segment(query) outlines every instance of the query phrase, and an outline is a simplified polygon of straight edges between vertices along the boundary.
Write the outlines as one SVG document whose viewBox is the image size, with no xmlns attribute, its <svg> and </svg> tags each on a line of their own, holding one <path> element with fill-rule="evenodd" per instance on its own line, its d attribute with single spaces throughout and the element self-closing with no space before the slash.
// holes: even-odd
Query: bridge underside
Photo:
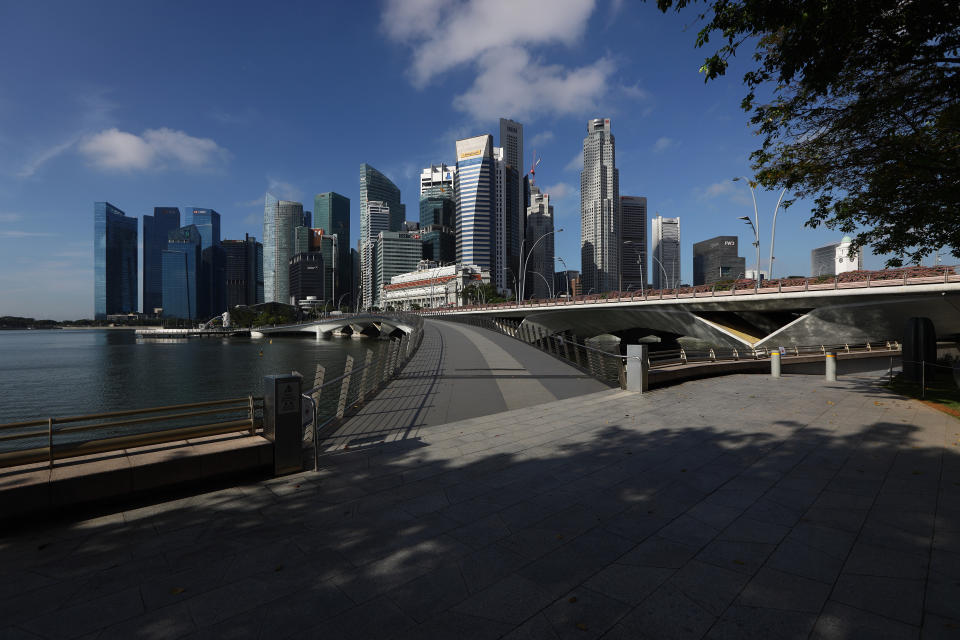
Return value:
<svg viewBox="0 0 960 640">
<path fill-rule="evenodd" d="M 674 342 L 681 337 L 696 338 L 717 346 L 742 347 L 858 343 L 895 339 L 901 336 L 909 318 L 918 316 L 931 317 L 939 337 L 960 337 L 960 293 L 949 292 L 935 295 L 899 296 L 894 298 L 860 297 L 847 298 L 815 307 L 792 306 L 781 303 L 765 305 L 752 301 L 751 307 L 718 309 L 717 305 L 701 304 L 633 306 L 577 309 L 563 308 L 534 311 L 522 316 L 522 323 L 550 334 L 568 332 L 586 338 L 604 334 L 616 335 L 630 342 L 652 335 L 664 342 Z M 513 314 L 505 315 L 499 320 L 514 324 L 521 318 Z"/>
<path fill-rule="evenodd" d="M 412 327 L 395 319 L 376 315 L 364 315 L 362 316 L 351 316 L 340 318 L 330 318 L 315 322 L 292 326 L 263 328 L 259 331 L 264 335 L 294 335 L 306 333 L 313 334 L 317 337 L 328 337 L 332 335 L 376 337 L 397 336 L 404 333 L 408 334 L 414 331 Z"/>
</svg>

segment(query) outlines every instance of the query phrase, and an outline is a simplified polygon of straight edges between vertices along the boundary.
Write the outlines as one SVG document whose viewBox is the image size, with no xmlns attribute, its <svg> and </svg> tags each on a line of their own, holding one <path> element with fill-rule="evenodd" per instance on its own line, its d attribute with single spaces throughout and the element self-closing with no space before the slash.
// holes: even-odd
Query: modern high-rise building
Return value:
<svg viewBox="0 0 960 640">
<path fill-rule="evenodd" d="M 104 319 L 107 315 L 136 312 L 138 305 L 138 223 L 136 218 L 126 216 L 124 212 L 108 202 L 95 202 L 94 207 L 94 310 L 96 319 Z"/>
<path fill-rule="evenodd" d="M 315 195 L 313 216 L 314 222 L 314 228 L 323 230 L 325 236 L 331 238 L 335 235 L 337 250 L 335 264 L 328 264 L 324 269 L 332 269 L 334 282 L 332 284 L 337 290 L 339 299 L 344 293 L 348 294 L 344 299 L 346 304 L 352 306 L 352 294 L 353 288 L 351 254 L 350 203 L 350 199 L 333 191 Z"/>
<path fill-rule="evenodd" d="M 626 291 L 639 290 L 643 289 L 649 280 L 649 271 L 647 265 L 647 198 L 638 196 L 620 196 L 621 214 L 621 236 L 622 240 L 621 257 L 621 265 L 622 289 Z"/>
<path fill-rule="evenodd" d="M 517 173 L 518 179 L 524 175 L 524 148 L 523 125 L 510 119 L 500 118 L 499 123 L 499 145 L 503 150 L 503 159 L 507 166 L 514 168 Z M 520 182 L 513 185 L 516 194 L 518 207 L 525 208 L 523 186 Z M 521 228 L 523 228 L 523 221 L 520 220 Z M 522 215 L 523 208 L 519 211 Z"/>
<path fill-rule="evenodd" d="M 526 216 L 526 236 L 528 240 L 525 281 L 523 287 L 525 298 L 547 299 L 551 296 L 554 277 L 554 219 L 553 210 L 548 194 L 540 192 L 539 188 L 534 185 L 530 187 L 531 203 Z"/>
<path fill-rule="evenodd" d="M 191 224 L 170 232 L 166 249 L 162 253 L 163 285 L 162 303 L 163 309 L 163 317 L 190 320 L 200 319 L 199 308 L 206 305 L 201 280 L 202 235 L 197 227 Z"/>
<path fill-rule="evenodd" d="M 667 289 L 677 287 L 680 282 L 681 274 L 680 249 L 680 218 L 665 218 L 659 215 L 651 219 L 651 278 L 654 289 Z"/>
<path fill-rule="evenodd" d="M 221 215 L 213 209 L 193 207 L 187 209 L 185 225 L 195 225 L 199 231 L 202 240 L 201 255 L 201 273 L 198 288 L 201 292 L 198 299 L 202 301 L 197 311 L 197 317 L 207 318 L 220 314 L 227 309 L 226 293 L 225 256 L 221 243 Z"/>
<path fill-rule="evenodd" d="M 588 134 L 583 142 L 584 168 L 581 174 L 581 253 L 582 285 L 586 290 L 600 293 L 617 289 L 619 283 L 622 242 L 619 184 L 619 173 L 615 165 L 615 139 L 611 132 L 610 119 L 593 119 L 588 124 Z"/>
<path fill-rule="evenodd" d="M 434 188 L 439 188 L 441 193 L 449 191 L 452 197 L 455 184 L 456 166 L 452 166 L 441 163 L 423 169 L 421 173 L 420 186 L 420 195 L 422 197 L 427 192 Z"/>
<path fill-rule="evenodd" d="M 179 208 L 175 207 L 155 207 L 153 215 L 142 215 L 143 225 L 143 254 L 142 283 L 143 293 L 142 312 L 148 314 L 153 312 L 162 306 L 162 251 L 166 249 L 169 233 L 179 228 L 181 216 Z"/>
<path fill-rule="evenodd" d="M 720 281 L 737 279 L 744 276 L 746 272 L 745 258 L 739 256 L 738 236 L 720 236 L 693 244 L 693 285 L 709 285 Z"/>
<path fill-rule="evenodd" d="M 839 243 L 833 243 L 811 250 L 811 276 L 816 277 L 828 275 L 830 276 L 835 275 L 836 259 L 836 253 Z"/>
<path fill-rule="evenodd" d="M 421 239 L 419 233 L 414 233 L 390 231 L 383 231 L 379 235 L 375 244 L 374 277 L 374 286 L 375 294 L 372 306 L 383 308 L 383 286 L 390 284 L 392 276 L 416 270 L 417 266 L 422 258 Z"/>
<path fill-rule="evenodd" d="M 555 273 L 554 282 L 554 288 L 555 292 L 558 297 L 574 294 L 574 282 L 579 280 L 580 272 L 576 270 L 564 270 Z"/>
<path fill-rule="evenodd" d="M 294 256 L 295 228 L 305 224 L 302 203 L 280 200 L 268 193 L 265 198 L 263 234 L 263 261 L 265 302 L 274 302 L 289 303 L 289 260 Z"/>
<path fill-rule="evenodd" d="M 520 269 L 519 261 L 520 247 L 524 234 L 525 216 L 520 204 L 526 199 L 522 194 L 524 188 L 518 170 L 506 160 L 506 150 L 500 147 L 494 147 L 495 179 L 495 201 L 492 279 L 497 290 L 503 292 L 514 291 L 516 287 L 514 281 Z"/>
<path fill-rule="evenodd" d="M 290 303 L 295 305 L 309 297 L 313 297 L 319 300 L 326 300 L 331 293 L 325 288 L 325 281 L 328 279 L 322 252 L 299 252 L 291 258 L 289 265 Z"/>
<path fill-rule="evenodd" d="M 206 249 L 209 247 L 219 245 L 221 241 L 221 215 L 213 209 L 192 207 L 187 209 L 185 220 L 185 225 L 195 225 L 199 231 L 202 239 L 202 249 Z"/>
<path fill-rule="evenodd" d="M 454 223 L 456 212 L 456 205 L 453 189 L 443 186 L 435 185 L 422 192 L 419 203 L 420 211 L 419 223 L 423 245 L 423 259 L 432 260 L 440 264 L 448 264 L 454 262 L 456 258 L 456 240 L 454 228 Z"/>
<path fill-rule="evenodd" d="M 464 264 L 473 264 L 484 270 L 491 270 L 494 262 L 495 203 L 496 191 L 492 135 L 487 134 L 456 141 L 457 164 L 456 191 L 457 212 L 455 225 L 456 229 L 456 262 Z"/>
<path fill-rule="evenodd" d="M 232 309 L 237 306 L 250 306 L 263 302 L 263 245 L 254 238 L 246 234 L 244 240 L 223 240 L 222 245 L 224 252 L 225 264 L 226 294 L 227 308 Z"/>
<path fill-rule="evenodd" d="M 401 193 L 399 188 L 386 176 L 368 164 L 362 163 L 360 173 L 360 204 L 361 238 L 367 238 L 371 236 L 367 226 L 368 203 L 374 201 L 383 202 L 389 207 L 390 215 L 388 230 L 399 230 L 406 217 L 405 205 L 401 204 Z"/>
<path fill-rule="evenodd" d="M 370 201 L 366 203 L 367 220 L 365 229 L 369 235 L 362 237 L 361 258 L 362 301 L 365 309 L 375 306 L 378 293 L 376 282 L 376 276 L 374 272 L 376 259 L 376 245 L 382 232 L 390 231 L 390 224 L 394 217 L 388 203 L 377 201 Z"/>
</svg>

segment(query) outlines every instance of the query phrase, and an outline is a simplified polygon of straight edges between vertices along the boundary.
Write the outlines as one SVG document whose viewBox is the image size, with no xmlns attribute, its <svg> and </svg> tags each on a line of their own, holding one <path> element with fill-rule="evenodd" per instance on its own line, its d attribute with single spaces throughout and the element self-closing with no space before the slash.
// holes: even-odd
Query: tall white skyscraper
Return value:
<svg viewBox="0 0 960 640">
<path fill-rule="evenodd" d="M 680 218 L 665 218 L 659 215 L 651 219 L 651 269 L 653 289 L 667 289 L 677 287 L 680 281 L 681 273 L 680 242 Z"/>
<path fill-rule="evenodd" d="M 420 197 L 424 196 L 432 187 L 439 187 L 453 194 L 456 173 L 457 169 L 456 166 L 452 166 L 441 163 L 423 169 L 421 173 L 420 188 Z"/>
<path fill-rule="evenodd" d="M 366 203 L 367 223 L 366 228 L 368 236 L 361 238 L 362 296 L 363 308 L 367 309 L 374 305 L 378 294 L 376 287 L 374 274 L 376 245 L 381 232 L 390 231 L 391 217 L 391 210 L 389 204 L 385 202 L 371 200 Z"/>
<path fill-rule="evenodd" d="M 611 130 L 609 119 L 593 119 L 588 124 L 588 134 L 583 143 L 584 168 L 581 174 L 581 274 L 583 291 L 605 292 L 615 290 L 619 284 L 621 245 L 621 221 L 619 187 L 619 173 L 615 165 L 615 142 Z"/>
<path fill-rule="evenodd" d="M 486 134 L 456 141 L 457 171 L 455 184 L 456 202 L 456 258 L 458 263 L 477 265 L 486 271 L 494 268 L 494 244 L 496 187 L 492 135 Z"/>
</svg>

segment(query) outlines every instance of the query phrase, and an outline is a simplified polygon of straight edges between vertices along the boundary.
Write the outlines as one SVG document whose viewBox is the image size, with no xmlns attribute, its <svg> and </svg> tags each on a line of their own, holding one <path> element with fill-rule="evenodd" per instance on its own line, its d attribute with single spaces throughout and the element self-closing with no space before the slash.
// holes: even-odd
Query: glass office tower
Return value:
<svg viewBox="0 0 960 640">
<path fill-rule="evenodd" d="M 180 210 L 175 207 L 155 207 L 153 215 L 146 215 L 142 216 L 143 224 L 143 260 L 142 279 L 143 295 L 142 312 L 146 314 L 152 313 L 162 306 L 162 251 L 166 249 L 169 233 L 180 227 Z"/>
<path fill-rule="evenodd" d="M 426 189 L 421 196 L 419 204 L 420 213 L 419 220 L 423 243 L 423 258 L 435 261 L 441 264 L 453 263 L 456 259 L 456 241 L 454 227 L 456 205 L 453 190 L 449 188 L 438 186 L 433 186 Z"/>
<path fill-rule="evenodd" d="M 227 309 L 226 292 L 225 257 L 220 235 L 221 215 L 213 209 L 193 207 L 187 210 L 186 224 L 196 226 L 200 234 L 202 242 L 201 253 L 201 283 L 199 287 L 202 293 L 199 297 L 203 302 L 198 310 L 198 317 L 208 318 L 221 313 Z"/>
<path fill-rule="evenodd" d="M 289 262 L 294 254 L 295 230 L 297 226 L 304 226 L 304 216 L 302 204 L 297 202 L 280 200 L 268 193 L 265 198 L 263 245 L 264 294 L 266 302 L 290 303 L 289 286 Z"/>
<path fill-rule="evenodd" d="M 237 306 L 249 306 L 263 302 L 262 244 L 253 237 L 245 234 L 245 240 L 223 240 L 222 245 L 225 256 L 226 296 L 227 308 L 231 309 Z"/>
<path fill-rule="evenodd" d="M 313 216 L 315 228 L 322 229 L 325 235 L 329 237 L 336 235 L 337 255 L 334 276 L 338 299 L 344 293 L 351 294 L 344 298 L 347 304 L 352 306 L 352 295 L 353 287 L 351 255 L 350 199 L 333 191 L 315 195 Z M 333 268 L 330 264 L 325 268 Z"/>
<path fill-rule="evenodd" d="M 188 225 L 171 232 L 168 237 L 167 249 L 162 252 L 163 286 L 162 304 L 163 308 L 163 317 L 193 320 L 198 318 L 198 308 L 202 306 L 201 293 L 201 257 L 202 237 L 196 225 Z"/>
<path fill-rule="evenodd" d="M 124 212 L 107 202 L 95 202 L 94 207 L 95 228 L 94 243 L 94 310 L 96 319 L 104 319 L 107 315 L 136 312 L 138 304 L 138 275 L 137 218 L 127 217 Z"/>
<path fill-rule="evenodd" d="M 382 294 L 384 285 L 389 285 L 392 277 L 404 273 L 415 271 L 422 257 L 421 239 L 419 233 L 384 231 L 379 234 L 375 247 L 374 272 L 374 293 L 373 306 L 383 308 Z"/>
<path fill-rule="evenodd" d="M 477 265 L 483 270 L 491 270 L 494 264 L 495 197 L 496 193 L 492 136 L 488 134 L 456 141 L 457 164 L 456 187 L 456 259 L 457 263 Z"/>
</svg>

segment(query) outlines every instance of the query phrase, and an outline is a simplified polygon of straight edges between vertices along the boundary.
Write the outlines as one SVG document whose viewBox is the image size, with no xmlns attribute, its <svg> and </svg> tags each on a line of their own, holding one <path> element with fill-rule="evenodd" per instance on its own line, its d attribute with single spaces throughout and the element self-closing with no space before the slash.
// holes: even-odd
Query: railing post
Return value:
<svg viewBox="0 0 960 640">
<path fill-rule="evenodd" d="M 54 463 L 53 440 L 53 430 L 54 418 L 48 418 L 48 449 L 49 467 L 52 468 Z"/>
<path fill-rule="evenodd" d="M 626 390 L 635 391 L 642 393 L 648 390 L 649 367 L 648 354 L 649 345 L 643 344 L 638 345 L 627 345 L 626 364 Z"/>
<path fill-rule="evenodd" d="M 353 366 L 353 357 L 348 355 L 346 359 L 346 363 L 344 371 L 344 377 L 341 386 L 341 390 L 336 413 L 336 417 L 339 419 L 344 416 L 347 400 Z"/>
<path fill-rule="evenodd" d="M 251 393 L 248 397 L 248 410 L 250 422 L 250 428 L 249 432 L 250 436 L 255 435 L 256 431 L 255 422 L 255 409 L 254 398 Z"/>
<path fill-rule="evenodd" d="M 717 358 L 716 359 L 716 354 L 714 349 L 712 346 L 709 351 L 709 355 L 711 362 L 715 362 Z"/>
<path fill-rule="evenodd" d="M 359 400 L 363 401 L 368 391 L 368 381 L 370 377 L 370 370 L 373 354 L 372 350 L 367 349 L 364 364 L 363 374 L 361 378 Z"/>
</svg>

